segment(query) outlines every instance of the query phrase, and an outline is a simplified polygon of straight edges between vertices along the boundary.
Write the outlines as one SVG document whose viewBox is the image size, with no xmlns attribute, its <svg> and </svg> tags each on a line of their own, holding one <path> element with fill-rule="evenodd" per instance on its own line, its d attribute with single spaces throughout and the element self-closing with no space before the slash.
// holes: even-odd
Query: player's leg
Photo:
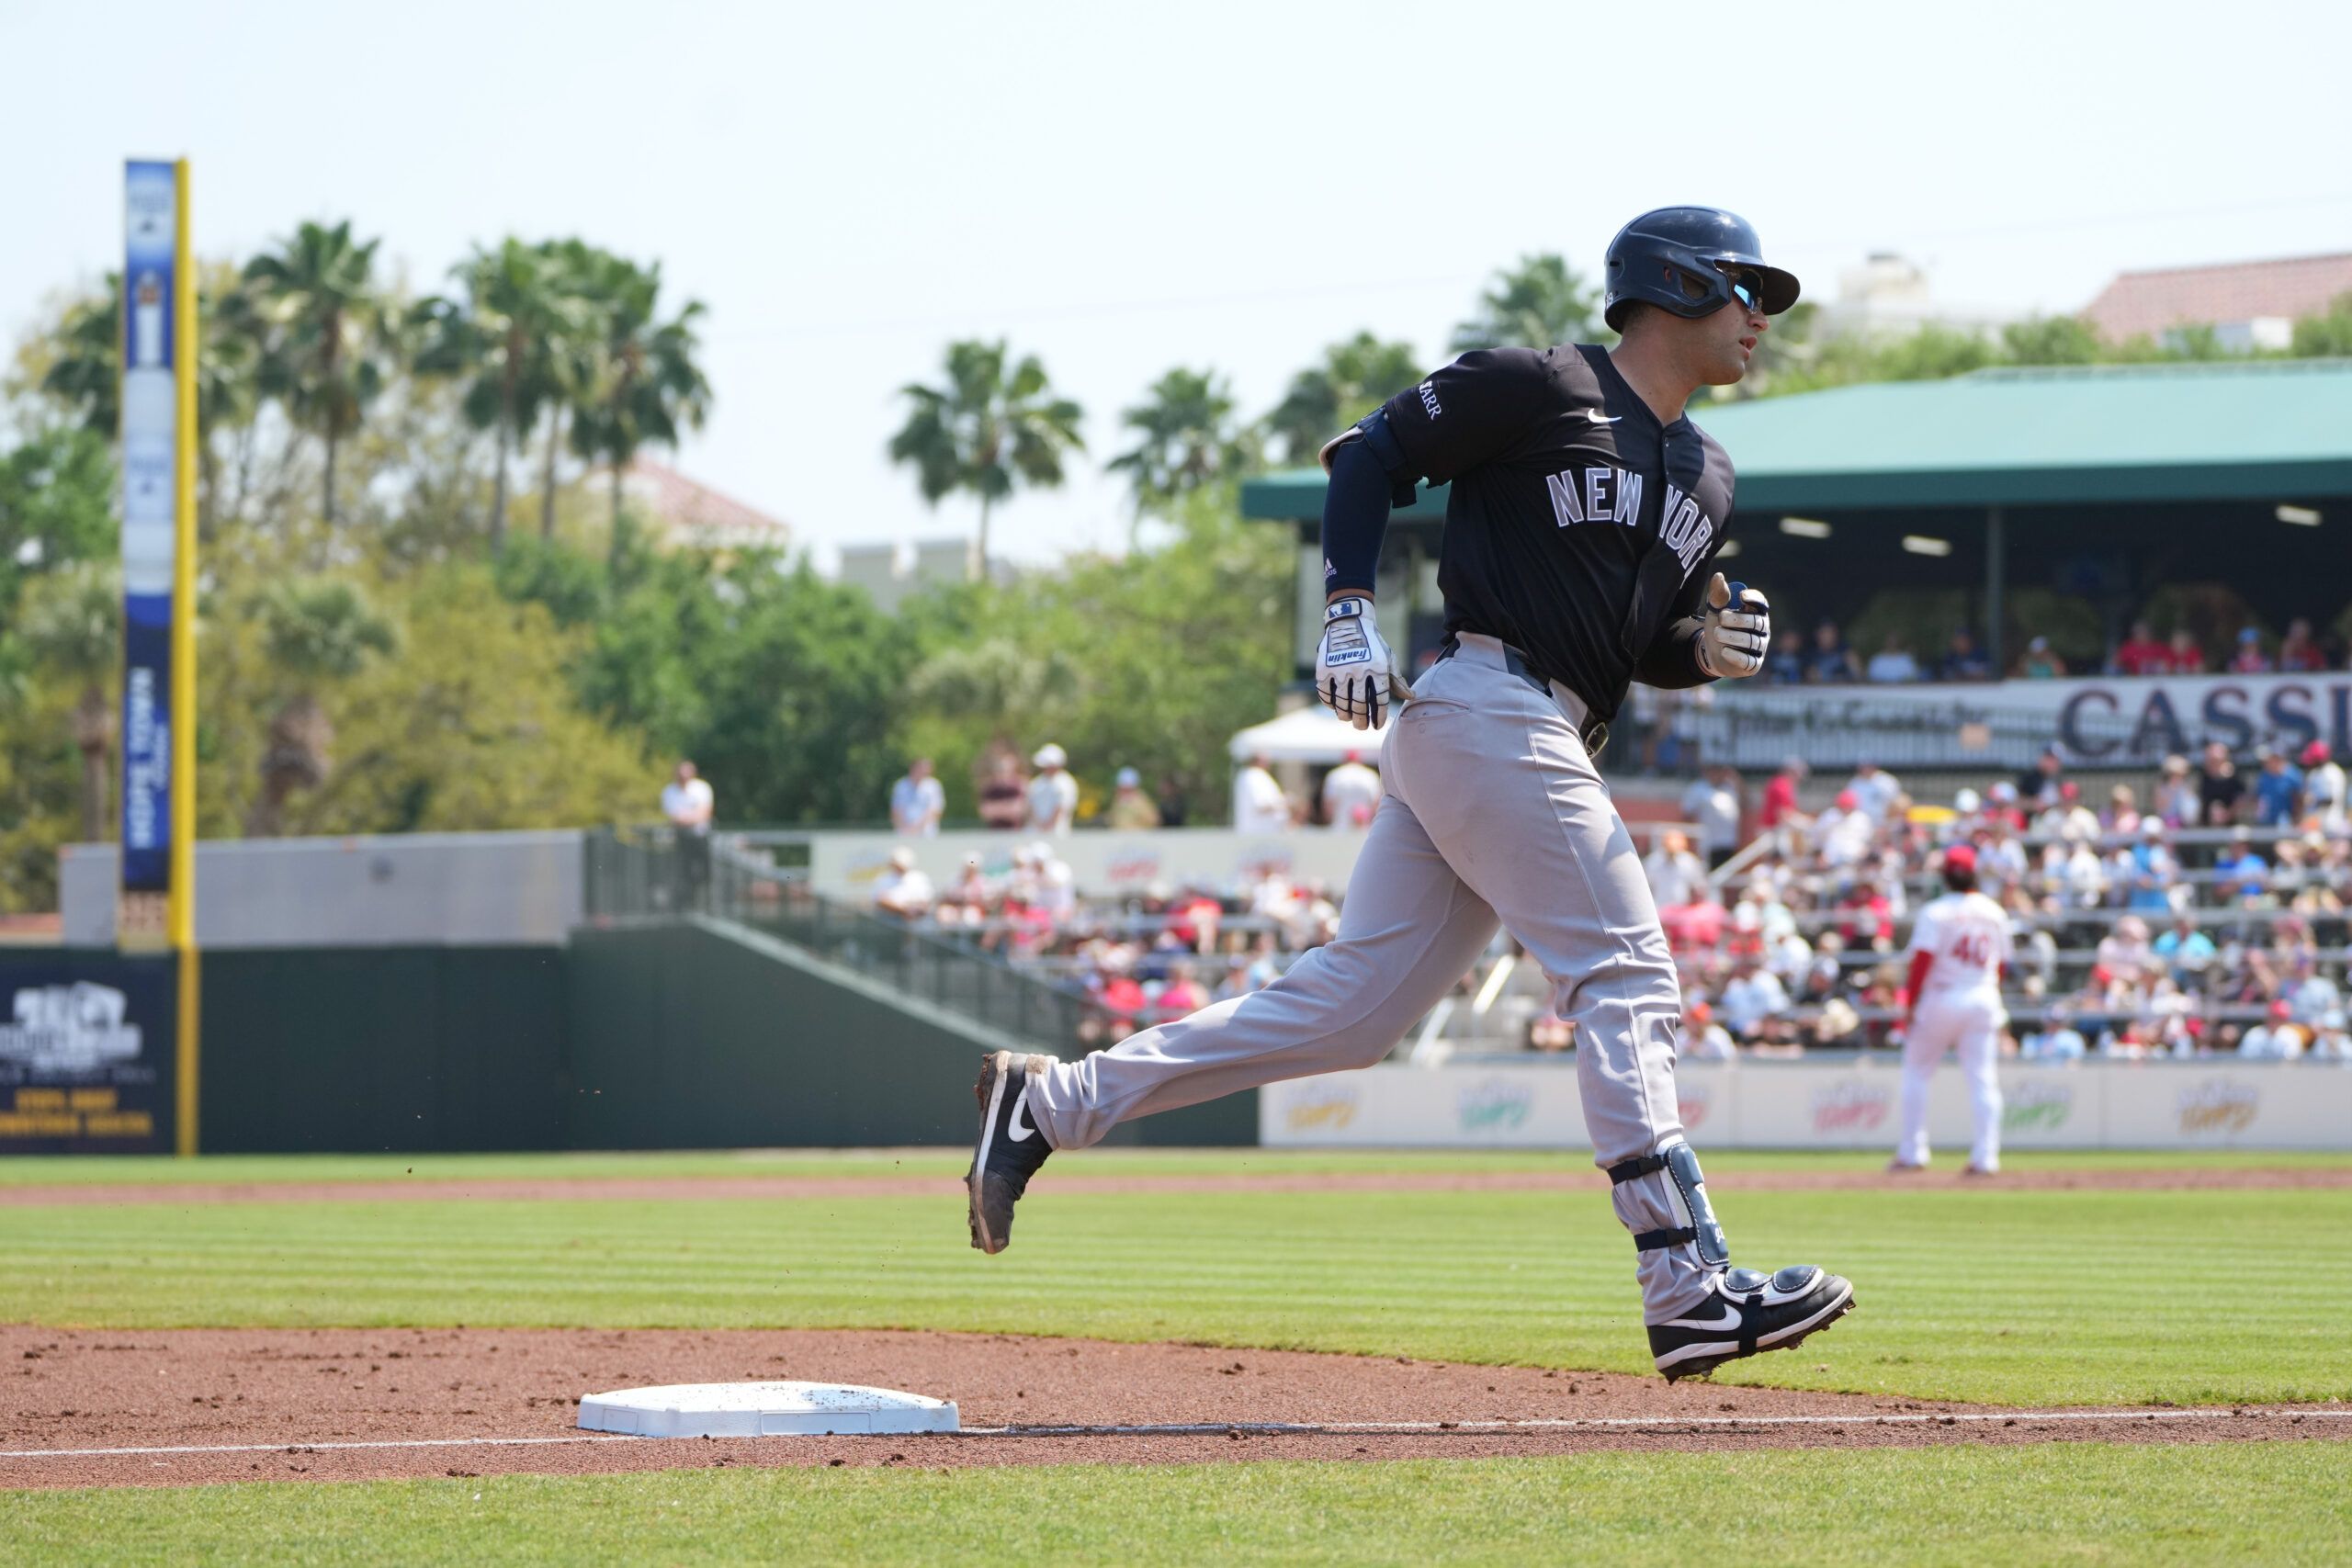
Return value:
<svg viewBox="0 0 2352 1568">
<path fill-rule="evenodd" d="M 1635 1238 L 1638 1275 L 1657 1361 L 1672 1377 L 1706 1370 L 1726 1359 L 1792 1344 L 1849 1308 L 1852 1295 L 1848 1282 L 1808 1265 L 1772 1275 L 1729 1268 L 1724 1240 L 1679 1121 L 1673 1078 L 1675 1026 L 1680 1011 L 1679 981 L 1632 840 L 1586 751 L 1560 709 L 1464 639 L 1464 651 L 1441 670 L 1465 663 L 1484 673 L 1460 682 L 1464 703 L 1417 701 L 1400 715 L 1399 781 L 1445 861 L 1491 906 L 1553 980 L 1558 1015 L 1576 1023 L 1579 1090 L 1597 1163 L 1611 1174 L 1615 1212 Z M 1404 746 L 1417 737 L 1442 744 Z"/>
<path fill-rule="evenodd" d="M 1305 954 L 1274 984 L 1132 1035 L 1111 1049 L 1036 1074 L 1028 1091 L 1030 1111 L 1057 1149 L 1091 1145 L 1117 1122 L 1287 1078 L 1370 1066 L 1385 1056 L 1406 1031 L 1463 977 L 1496 931 L 1495 913 L 1450 870 L 1404 799 L 1385 798 L 1353 868 L 1335 941 Z"/>
<path fill-rule="evenodd" d="M 1941 998 L 1931 997 L 1919 1001 L 1903 1044 L 1899 1139 L 1891 1169 L 1924 1168 L 1929 1162 L 1928 1107 L 1933 1074 L 1954 1039 L 1953 1020 Z"/>
<path fill-rule="evenodd" d="M 1971 1089 L 1973 1132 L 1970 1168 L 1984 1175 L 1999 1170 L 2001 1124 L 2004 1104 L 1997 1076 L 1999 1032 L 2006 1020 L 1997 1002 L 1980 1001 L 1973 1006 L 1956 1043 L 1960 1066 Z"/>
</svg>

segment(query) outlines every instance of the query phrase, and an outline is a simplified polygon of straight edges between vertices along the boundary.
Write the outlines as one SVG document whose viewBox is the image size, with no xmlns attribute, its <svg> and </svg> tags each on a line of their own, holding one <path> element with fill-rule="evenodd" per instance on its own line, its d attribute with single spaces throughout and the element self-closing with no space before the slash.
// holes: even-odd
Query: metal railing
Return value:
<svg viewBox="0 0 2352 1568">
<path fill-rule="evenodd" d="M 809 887 L 804 868 L 772 863 L 769 852 L 727 834 L 683 835 L 668 829 L 604 829 L 586 836 L 585 906 L 590 923 L 607 924 L 700 915 L 739 925 L 1046 1050 L 1067 1051 L 1076 1046 L 1091 1004 L 1082 990 L 1022 970 L 943 933 L 919 931 L 892 919 L 820 896 Z"/>
</svg>

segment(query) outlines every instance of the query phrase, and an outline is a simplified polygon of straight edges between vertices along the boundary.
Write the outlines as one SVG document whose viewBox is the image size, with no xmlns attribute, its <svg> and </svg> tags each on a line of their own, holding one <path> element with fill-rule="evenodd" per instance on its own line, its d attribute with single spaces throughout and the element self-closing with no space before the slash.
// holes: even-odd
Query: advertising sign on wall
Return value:
<svg viewBox="0 0 2352 1568">
<path fill-rule="evenodd" d="M 2335 1064 L 2248 1064 L 2093 1062 L 2064 1068 L 2009 1063 L 2001 1069 L 2004 1144 L 2013 1147 L 2352 1149 L 2352 1070 Z M 1268 1145 L 1441 1146 L 1589 1149 L 1572 1062 L 1456 1063 L 1432 1068 L 1396 1065 L 1275 1084 L 1260 1096 L 1261 1138 Z M 1892 1061 L 1848 1059 L 1726 1065 L 1683 1063 L 1676 1073 L 1680 1117 L 1695 1145 L 1758 1148 L 1892 1148 L 1898 1128 L 1901 1072 Z M 1973 1114 L 1958 1072 L 1947 1068 L 1931 1084 L 1928 1122 L 1931 1140 L 1939 1147 L 1965 1150 Z"/>
<path fill-rule="evenodd" d="M 169 1153 L 175 1147 L 175 997 L 174 959 L 75 954 L 0 966 L 0 1153 Z"/>
</svg>

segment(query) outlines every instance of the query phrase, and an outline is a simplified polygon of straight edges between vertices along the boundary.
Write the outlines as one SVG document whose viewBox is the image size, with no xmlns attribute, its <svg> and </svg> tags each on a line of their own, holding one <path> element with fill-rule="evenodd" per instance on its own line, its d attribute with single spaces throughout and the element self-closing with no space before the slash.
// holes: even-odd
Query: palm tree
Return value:
<svg viewBox="0 0 2352 1568">
<path fill-rule="evenodd" d="M 571 448 L 584 460 L 607 464 L 611 489 L 611 555 L 616 562 L 624 547 L 622 508 L 624 476 L 639 447 L 649 443 L 675 448 L 682 426 L 700 429 L 711 403 L 711 387 L 697 360 L 700 345 L 695 327 L 706 307 L 690 299 L 666 322 L 657 316 L 662 273 L 658 263 L 645 267 L 598 251 L 584 291 L 599 309 L 602 330 L 590 346 L 584 400 L 574 409 L 571 430 Z"/>
<path fill-rule="evenodd" d="M 1007 344 L 967 340 L 950 344 L 945 355 L 946 382 L 939 388 L 908 384 L 901 393 L 913 406 L 905 423 L 888 444 L 892 461 L 915 466 L 922 495 L 933 504 L 950 493 L 967 491 L 978 498 L 981 511 L 967 574 L 976 581 L 987 571 L 989 525 L 992 508 L 1023 483 L 1038 488 L 1057 487 L 1063 479 L 1062 453 L 1085 448 L 1078 429 L 1083 412 L 1078 402 L 1053 396 L 1046 374 L 1036 356 L 1025 356 L 1006 372 Z"/>
<path fill-rule="evenodd" d="M 89 563 L 45 576 L 26 593 L 20 633 L 35 662 L 64 682 L 80 683 L 81 691 L 72 719 L 73 738 L 83 761 L 79 792 L 82 842 L 97 842 L 107 837 L 109 754 L 116 738 L 117 714 L 109 696 L 121 649 L 121 593 L 111 568 Z"/>
<path fill-rule="evenodd" d="M 491 528 L 492 552 L 503 551 L 510 456 L 537 422 L 540 405 L 551 392 L 548 345 L 571 333 L 578 305 L 565 294 L 548 248 L 508 238 L 495 250 L 479 250 L 452 272 L 464 291 L 461 299 L 435 298 L 420 302 L 414 319 L 420 347 L 416 364 L 420 373 L 465 378 L 462 412 L 474 428 L 495 431 L 497 451 Z"/>
<path fill-rule="evenodd" d="M 379 241 L 355 242 L 346 220 L 330 228 L 305 221 L 277 253 L 256 256 L 245 268 L 244 278 L 254 293 L 254 310 L 271 334 L 259 364 L 259 389 L 279 401 L 295 425 L 318 435 L 323 444 L 322 513 L 331 527 L 336 519 L 335 473 L 338 446 L 356 431 L 366 409 L 384 389 L 394 335 L 392 316 L 373 278 L 373 263 Z"/>
<path fill-rule="evenodd" d="M 1228 384 L 1211 370 L 1193 371 L 1181 367 L 1169 370 L 1149 390 L 1148 401 L 1124 411 L 1121 422 L 1142 437 L 1135 448 L 1111 460 L 1107 467 L 1131 475 L 1136 514 L 1169 509 L 1179 497 L 1218 480 L 1230 479 L 1256 468 L 1261 457 L 1257 434 L 1239 425 Z"/>
<path fill-rule="evenodd" d="M 1366 331 L 1346 342 L 1327 347 L 1323 364 L 1296 374 L 1283 401 L 1266 418 L 1266 433 L 1283 443 L 1285 460 L 1295 466 L 1311 462 L 1322 444 L 1376 408 L 1388 397 L 1414 384 L 1420 374 L 1410 344 L 1381 341 Z"/>
<path fill-rule="evenodd" d="M 1600 294 L 1556 253 L 1523 256 L 1516 267 L 1501 270 L 1480 298 L 1480 313 L 1456 327 L 1450 346 L 1454 354 L 1503 345 L 1542 349 L 1557 344 L 1596 341 L 1606 331 L 1599 318 Z"/>
<path fill-rule="evenodd" d="M 292 689 L 272 722 L 261 765 L 261 791 L 249 812 L 245 829 L 249 837 L 274 837 L 282 831 L 287 803 L 297 789 L 318 787 L 329 775 L 334 729 L 317 694 L 323 685 L 356 675 L 373 656 L 390 655 L 398 646 L 393 625 L 374 612 L 355 585 L 342 581 L 281 581 L 256 603 L 270 666 Z"/>
</svg>

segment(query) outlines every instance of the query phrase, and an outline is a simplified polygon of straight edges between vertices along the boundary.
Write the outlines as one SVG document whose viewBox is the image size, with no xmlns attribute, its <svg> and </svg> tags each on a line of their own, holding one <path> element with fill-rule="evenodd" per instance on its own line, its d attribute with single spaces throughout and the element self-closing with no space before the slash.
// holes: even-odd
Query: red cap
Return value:
<svg viewBox="0 0 2352 1568">
<path fill-rule="evenodd" d="M 1954 869 L 1973 874 L 1977 868 L 1977 853 L 1971 844 L 1962 843 L 1954 845 L 1947 849 L 1944 855 L 1944 865 L 1947 870 Z"/>
<path fill-rule="evenodd" d="M 2292 1009 L 2288 1001 L 2282 999 L 2272 1002 L 2268 1010 L 2268 1016 L 2275 1021 L 2284 1021 L 2291 1018 Z"/>
<path fill-rule="evenodd" d="M 1702 1000 L 1691 1002 L 1687 1010 L 1688 1018 L 1694 1022 L 1704 1022 L 1712 1018 L 1713 1010 L 1710 1004 Z"/>
<path fill-rule="evenodd" d="M 1835 803 L 1840 810 L 1851 810 L 1858 805 L 1858 798 L 1854 791 L 1843 790 L 1836 796 Z"/>
<path fill-rule="evenodd" d="M 2070 801 L 2079 797 L 2079 786 L 2076 782 L 2069 780 L 2061 783 L 2060 793 L 2062 798 Z"/>
<path fill-rule="evenodd" d="M 2301 752 L 2301 762 L 2306 767 L 2324 765 L 2330 761 L 2330 750 L 2324 740 L 2313 739 Z"/>
</svg>

